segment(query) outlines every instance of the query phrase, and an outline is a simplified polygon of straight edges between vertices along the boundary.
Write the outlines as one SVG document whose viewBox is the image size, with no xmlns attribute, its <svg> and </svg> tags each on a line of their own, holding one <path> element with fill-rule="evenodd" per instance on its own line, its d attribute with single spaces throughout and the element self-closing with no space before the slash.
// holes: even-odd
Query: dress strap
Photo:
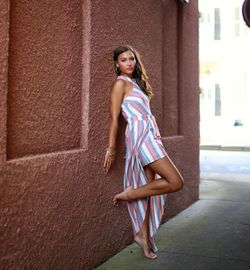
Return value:
<svg viewBox="0 0 250 270">
<path fill-rule="evenodd" d="M 116 78 L 119 79 L 121 79 L 134 83 L 136 82 L 134 81 L 129 77 L 122 75 L 120 75 Z"/>
</svg>

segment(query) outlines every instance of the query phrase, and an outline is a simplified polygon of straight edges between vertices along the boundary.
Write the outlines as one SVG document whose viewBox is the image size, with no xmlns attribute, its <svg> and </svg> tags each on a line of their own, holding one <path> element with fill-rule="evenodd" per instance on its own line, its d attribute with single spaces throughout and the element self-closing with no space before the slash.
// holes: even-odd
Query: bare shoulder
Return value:
<svg viewBox="0 0 250 270">
<path fill-rule="evenodd" d="M 111 92 L 112 90 L 112 93 L 118 94 L 122 94 L 124 95 L 126 89 L 127 83 L 125 80 L 121 79 L 117 79 L 113 84 L 112 87 Z"/>
</svg>

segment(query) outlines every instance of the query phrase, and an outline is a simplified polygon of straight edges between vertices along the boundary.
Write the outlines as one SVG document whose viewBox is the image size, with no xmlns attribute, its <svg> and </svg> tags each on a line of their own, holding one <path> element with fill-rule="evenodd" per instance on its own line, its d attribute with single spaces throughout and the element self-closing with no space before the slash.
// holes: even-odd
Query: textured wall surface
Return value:
<svg viewBox="0 0 250 270">
<path fill-rule="evenodd" d="M 170 195 L 166 207 L 165 221 L 198 199 L 199 160 L 198 49 L 198 15 L 197 0 L 183 6 L 175 0 L 156 1 L 152 0 L 103 1 L 99 0 L 55 0 L 51 1 L 1 0 L 0 5 L 0 200 L 0 264 L 2 269 L 90 269 L 114 254 L 132 240 L 132 231 L 125 203 L 117 208 L 112 207 L 112 196 L 122 189 L 122 182 L 125 150 L 124 135 L 125 122 L 121 119 L 117 145 L 117 156 L 111 172 L 106 175 L 103 169 L 103 158 L 108 139 L 109 99 L 110 87 L 115 78 L 112 60 L 112 49 L 121 44 L 131 44 L 140 52 L 155 93 L 152 103 L 152 110 L 157 119 L 167 151 L 185 178 L 185 188 L 180 192 Z"/>
<path fill-rule="evenodd" d="M 7 104 L 8 108 L 7 129 L 7 158 L 15 158 L 30 155 L 79 148 L 80 143 L 81 99 L 81 57 L 82 51 L 81 18 L 81 1 L 25 1 L 13 0 L 10 6 L 10 27 L 8 93 Z"/>
</svg>

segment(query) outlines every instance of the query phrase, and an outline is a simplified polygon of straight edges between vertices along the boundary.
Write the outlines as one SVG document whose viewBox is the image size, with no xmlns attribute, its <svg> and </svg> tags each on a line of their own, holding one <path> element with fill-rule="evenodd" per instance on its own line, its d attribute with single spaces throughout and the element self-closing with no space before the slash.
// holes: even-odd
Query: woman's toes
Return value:
<svg viewBox="0 0 250 270">
<path fill-rule="evenodd" d="M 116 208 L 117 207 L 119 206 L 117 201 L 115 197 L 113 200 L 113 204 Z"/>
<path fill-rule="evenodd" d="M 144 254 L 145 257 L 149 259 L 156 259 L 157 257 L 157 255 L 152 252 L 151 251 L 149 247 L 149 246 L 148 242 L 144 239 L 140 237 L 137 234 L 134 239 L 136 243 L 140 245 L 142 247 Z"/>
<path fill-rule="evenodd" d="M 157 259 L 157 255 L 155 253 L 151 252 L 150 254 L 150 258 L 153 259 Z"/>
</svg>

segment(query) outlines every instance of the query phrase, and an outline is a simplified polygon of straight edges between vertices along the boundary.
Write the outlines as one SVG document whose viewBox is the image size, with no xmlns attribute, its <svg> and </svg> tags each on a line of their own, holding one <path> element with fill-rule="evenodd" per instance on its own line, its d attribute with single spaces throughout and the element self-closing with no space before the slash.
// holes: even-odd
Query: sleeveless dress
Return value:
<svg viewBox="0 0 250 270">
<path fill-rule="evenodd" d="M 122 114 L 127 124 L 125 132 L 126 150 L 126 156 L 124 176 L 124 188 L 131 186 L 134 188 L 140 187 L 146 185 L 149 181 L 146 176 L 144 170 L 144 166 L 168 155 L 164 149 L 158 127 L 155 119 L 151 112 L 148 97 L 133 80 L 126 76 L 119 76 L 116 78 L 131 82 L 133 84 L 133 88 L 131 92 L 128 96 L 124 97 L 121 108 Z M 127 203 L 129 213 L 132 223 L 134 234 L 138 233 L 143 223 L 148 205 L 150 203 L 149 223 L 150 235 L 153 241 L 153 237 L 159 227 L 164 210 L 164 204 L 166 199 L 166 195 L 157 195 L 138 200 L 132 201 Z M 157 251 L 154 243 L 152 241 L 153 250 Z"/>
</svg>

